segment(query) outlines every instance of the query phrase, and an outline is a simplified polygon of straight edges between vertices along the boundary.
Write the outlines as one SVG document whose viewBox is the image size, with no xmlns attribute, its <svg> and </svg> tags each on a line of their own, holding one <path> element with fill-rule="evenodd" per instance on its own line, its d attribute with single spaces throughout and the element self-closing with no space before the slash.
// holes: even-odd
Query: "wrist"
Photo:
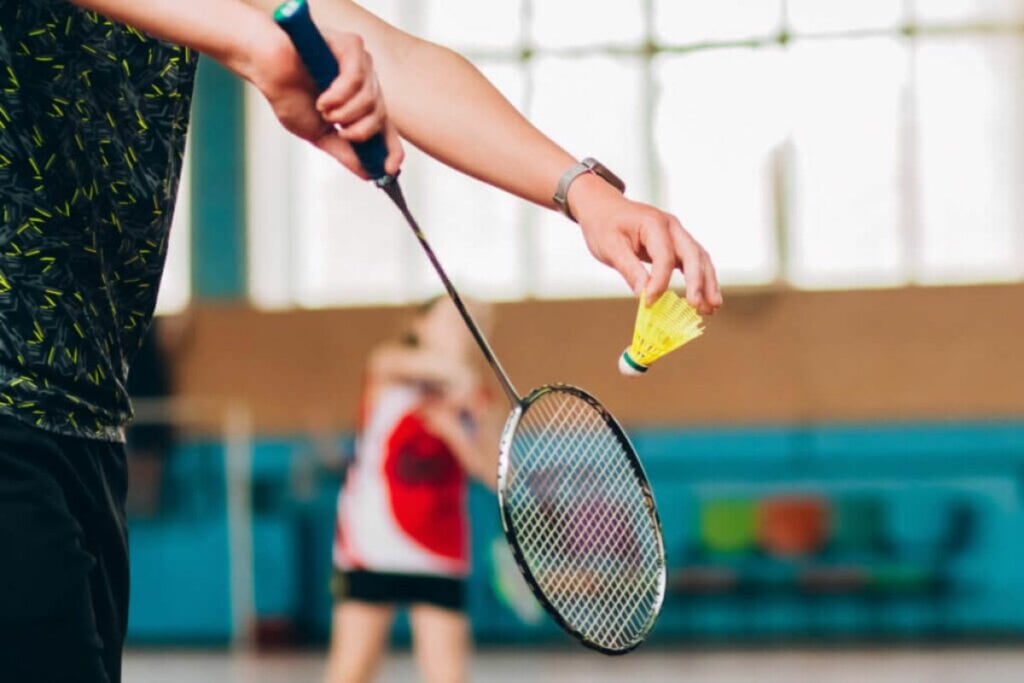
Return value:
<svg viewBox="0 0 1024 683">
<path fill-rule="evenodd" d="M 271 18 L 255 8 L 247 7 L 245 13 L 238 18 L 244 28 L 232 32 L 232 39 L 225 49 L 222 55 L 211 55 L 240 77 L 258 86 L 268 76 L 268 65 L 286 63 L 294 58 L 294 49 L 286 34 L 275 23 Z"/>
<path fill-rule="evenodd" d="M 577 220 L 577 216 L 569 202 L 569 193 L 575 185 L 587 176 L 598 178 L 621 194 L 625 192 L 625 183 L 609 169 L 592 157 L 588 157 L 575 164 L 565 171 L 559 180 L 553 198 L 555 204 L 570 220 Z M 581 193 L 585 196 L 586 192 L 576 192 L 578 197 Z"/>
<path fill-rule="evenodd" d="M 578 177 L 569 187 L 566 198 L 566 204 L 573 217 L 580 223 L 585 222 L 588 215 L 598 207 L 603 206 L 610 201 L 618 201 L 623 199 L 624 195 L 602 178 L 592 173 L 587 173 Z"/>
</svg>

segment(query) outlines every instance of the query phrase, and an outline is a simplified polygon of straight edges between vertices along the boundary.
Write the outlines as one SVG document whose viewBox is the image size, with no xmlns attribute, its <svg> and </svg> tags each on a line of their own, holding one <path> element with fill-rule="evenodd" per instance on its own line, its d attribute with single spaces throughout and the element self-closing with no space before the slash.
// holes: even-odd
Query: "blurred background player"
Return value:
<svg viewBox="0 0 1024 683">
<path fill-rule="evenodd" d="M 386 647 L 396 605 L 408 605 L 417 665 L 423 681 L 453 683 L 465 680 L 470 634 L 465 614 L 465 579 L 469 570 L 467 481 L 470 476 L 494 488 L 500 417 L 476 368 L 477 348 L 451 301 L 446 296 L 422 305 L 399 342 L 381 345 L 370 358 L 360 419 L 356 455 L 339 498 L 334 556 L 335 572 L 333 591 L 336 599 L 327 683 L 357 683 L 371 680 Z M 486 324 L 489 311 L 484 305 L 472 304 L 473 315 Z"/>
</svg>

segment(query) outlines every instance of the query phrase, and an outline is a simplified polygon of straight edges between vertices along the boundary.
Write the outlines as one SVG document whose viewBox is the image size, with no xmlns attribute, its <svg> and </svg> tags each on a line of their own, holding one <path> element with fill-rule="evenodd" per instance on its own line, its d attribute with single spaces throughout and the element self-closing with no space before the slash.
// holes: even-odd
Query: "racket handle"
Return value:
<svg viewBox="0 0 1024 683">
<path fill-rule="evenodd" d="M 321 92 L 327 90 L 339 74 L 339 65 L 333 53 L 312 19 L 307 0 L 289 0 L 277 8 L 274 14 L 274 20 L 287 33 L 311 76 Z M 352 145 L 363 167 L 378 185 L 384 185 L 394 179 L 386 173 L 385 166 L 388 153 L 385 137 L 379 132 L 371 138 L 363 142 L 354 142 Z"/>
</svg>

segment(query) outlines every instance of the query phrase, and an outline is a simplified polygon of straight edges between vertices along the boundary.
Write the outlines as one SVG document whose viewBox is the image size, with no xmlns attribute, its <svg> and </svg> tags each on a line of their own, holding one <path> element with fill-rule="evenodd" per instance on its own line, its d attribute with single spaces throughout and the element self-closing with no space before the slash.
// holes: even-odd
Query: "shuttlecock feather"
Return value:
<svg viewBox="0 0 1024 683">
<path fill-rule="evenodd" d="M 658 359 L 698 337 L 703 333 L 703 320 L 696 310 L 672 291 L 667 291 L 652 305 L 648 307 L 641 296 L 631 345 L 624 351 L 619 360 L 619 369 L 622 374 L 634 376 L 642 374 Z"/>
</svg>

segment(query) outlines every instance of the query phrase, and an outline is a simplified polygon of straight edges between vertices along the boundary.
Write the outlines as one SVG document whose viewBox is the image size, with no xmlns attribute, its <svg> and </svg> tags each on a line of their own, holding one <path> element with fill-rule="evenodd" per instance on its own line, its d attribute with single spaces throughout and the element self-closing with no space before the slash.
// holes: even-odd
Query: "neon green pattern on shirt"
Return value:
<svg viewBox="0 0 1024 683">
<path fill-rule="evenodd" d="M 166 44 L 63 1 L 21 2 L 0 0 L 0 412 L 53 432 L 120 441 L 131 412 L 125 385 L 129 364 L 151 319 L 165 256 L 186 131 L 196 56 L 185 48 Z"/>
</svg>

